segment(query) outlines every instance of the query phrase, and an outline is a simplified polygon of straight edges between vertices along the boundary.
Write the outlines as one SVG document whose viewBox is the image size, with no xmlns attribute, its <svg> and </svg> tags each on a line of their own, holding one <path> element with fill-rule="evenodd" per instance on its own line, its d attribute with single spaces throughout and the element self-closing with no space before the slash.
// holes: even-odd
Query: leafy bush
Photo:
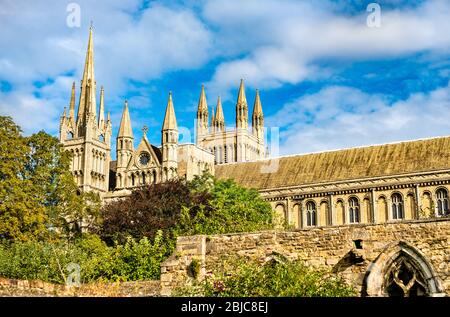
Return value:
<svg viewBox="0 0 450 317">
<path fill-rule="evenodd" d="M 213 182 L 213 186 L 209 190 L 210 198 L 207 205 L 194 206 L 196 208 L 183 207 L 181 213 L 181 220 L 178 225 L 178 232 L 184 235 L 207 234 L 215 234 L 258 231 L 273 228 L 273 212 L 269 204 L 261 199 L 257 191 L 252 189 L 247 189 L 238 185 L 232 180 L 218 180 L 209 175 L 202 181 L 209 183 L 208 177 Z M 199 181 L 195 178 L 193 182 Z"/>
<path fill-rule="evenodd" d="M 64 277 L 61 273 L 63 268 L 65 268 L 67 264 L 71 262 L 69 259 L 76 258 L 76 250 L 73 245 L 62 243 L 49 243 L 33 241 L 21 242 L 11 243 L 5 242 L 0 245 L 0 274 L 9 278 L 24 279 L 38 279 L 51 282 L 60 283 L 64 283 Z"/>
<path fill-rule="evenodd" d="M 202 281 L 175 291 L 175 295 L 196 296 L 239 297 L 332 297 L 355 296 L 356 292 L 353 288 L 349 286 L 341 279 L 322 270 L 305 266 L 301 261 L 277 261 L 273 260 L 261 265 L 261 263 L 254 261 L 249 261 L 243 258 L 233 258 L 224 261 L 217 267 L 213 276 L 211 273 Z"/>
<path fill-rule="evenodd" d="M 56 283 L 65 283 L 68 274 L 67 267 L 68 263 L 77 263 L 80 267 L 81 282 L 86 283 L 96 281 L 121 281 L 159 279 L 160 273 L 160 263 L 173 251 L 173 245 L 165 241 L 161 230 L 152 242 L 146 238 L 136 241 L 130 238 L 125 244 L 109 247 L 95 235 L 90 235 L 73 243 L 61 242 L 56 243 L 31 241 L 10 243 L 5 241 L 0 244 L 0 276 L 19 279 L 36 279 Z"/>
</svg>

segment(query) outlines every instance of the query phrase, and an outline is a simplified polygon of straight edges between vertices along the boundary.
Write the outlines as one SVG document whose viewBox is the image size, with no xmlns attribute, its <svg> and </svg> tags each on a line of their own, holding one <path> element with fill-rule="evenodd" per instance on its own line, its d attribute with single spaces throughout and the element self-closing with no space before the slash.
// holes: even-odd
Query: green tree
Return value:
<svg viewBox="0 0 450 317">
<path fill-rule="evenodd" d="M 82 229 L 93 227 L 99 216 L 100 202 L 97 194 L 90 193 L 80 193 L 69 168 L 71 160 L 70 153 L 65 151 L 57 138 L 53 137 L 42 131 L 27 137 L 22 137 L 20 129 L 10 117 L 0 117 L 0 237 L 13 240 L 47 239 L 62 234 L 69 237 L 80 236 Z"/>
<path fill-rule="evenodd" d="M 192 206 L 200 204 L 195 195 L 193 195 L 185 182 L 181 180 L 172 180 L 167 182 L 155 184 L 134 190 L 131 195 L 121 200 L 115 201 L 105 205 L 102 211 L 102 217 L 103 221 L 101 229 L 101 236 L 111 245 L 116 241 L 122 243 L 126 241 L 128 236 L 130 236 L 137 240 L 146 237 L 152 239 L 154 238 L 158 230 L 163 230 L 166 235 L 171 233 L 179 221 L 180 217 L 180 213 L 183 206 Z"/>
<path fill-rule="evenodd" d="M 211 196 L 208 201 L 193 208 L 183 207 L 181 220 L 178 226 L 179 233 L 184 235 L 205 234 L 215 234 L 237 232 L 256 231 L 274 228 L 272 222 L 274 215 L 270 205 L 261 198 L 256 190 L 245 188 L 237 184 L 232 180 L 223 180 L 215 179 L 210 173 L 204 173 L 203 175 L 195 177 L 189 185 L 192 191 L 197 192 L 201 192 L 205 191 Z"/>
<path fill-rule="evenodd" d="M 8 239 L 27 240 L 35 238 L 44 238 L 47 234 L 46 226 L 47 218 L 46 209 L 40 200 L 41 197 L 34 191 L 36 186 L 30 176 L 28 169 L 28 165 L 30 150 L 25 138 L 21 137 L 21 129 L 13 122 L 12 118 L 0 116 L 0 237 Z"/>
</svg>

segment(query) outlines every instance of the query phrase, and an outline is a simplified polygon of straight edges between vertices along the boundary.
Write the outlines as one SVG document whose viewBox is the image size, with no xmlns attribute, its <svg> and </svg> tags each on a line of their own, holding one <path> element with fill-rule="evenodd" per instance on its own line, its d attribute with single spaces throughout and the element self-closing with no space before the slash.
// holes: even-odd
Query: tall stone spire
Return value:
<svg viewBox="0 0 450 317">
<path fill-rule="evenodd" d="M 256 90 L 256 94 L 254 104 L 252 116 L 252 128 L 253 134 L 259 138 L 263 136 L 264 123 L 264 119 L 261 102 L 260 99 L 259 90 Z"/>
<path fill-rule="evenodd" d="M 89 32 L 89 37 L 87 50 L 84 68 L 83 77 L 81 83 L 81 87 L 79 103 L 77 118 L 77 127 L 81 124 L 86 124 L 86 117 L 89 113 L 93 118 L 96 118 L 96 86 L 94 70 L 94 63 L 93 40 L 93 30 L 91 25 Z"/>
<path fill-rule="evenodd" d="M 215 116 L 214 109 L 212 106 L 211 111 L 211 115 L 210 128 L 210 132 L 213 133 L 215 132 Z"/>
<path fill-rule="evenodd" d="M 225 123 L 224 116 L 220 97 L 219 95 L 216 107 L 215 118 L 215 122 L 216 132 L 223 132 L 224 130 L 224 121 Z"/>
<path fill-rule="evenodd" d="M 169 98 L 165 114 L 163 125 L 163 130 L 173 129 L 177 130 L 177 125 L 173 103 L 172 98 L 172 94 L 173 93 L 169 92 Z"/>
<path fill-rule="evenodd" d="M 162 159 L 163 175 L 162 180 L 165 181 L 177 177 L 178 165 L 178 131 L 174 108 L 172 98 L 172 93 L 170 92 L 163 125 L 162 132 L 161 142 L 162 154 Z"/>
<path fill-rule="evenodd" d="M 124 172 L 132 156 L 134 150 L 134 146 L 133 141 L 134 140 L 132 130 L 130 116 L 128 106 L 128 101 L 125 99 L 125 103 L 120 124 L 119 130 L 116 141 L 117 173 L 123 175 Z M 126 183 L 126 179 L 121 179 L 118 187 L 123 187 Z M 109 113 L 108 114 L 108 121 L 110 125 Z"/>
<path fill-rule="evenodd" d="M 121 120 L 118 134 L 118 138 L 120 137 L 124 137 L 133 138 L 131 123 L 127 100 L 126 99 L 123 111 Z"/>
<path fill-rule="evenodd" d="M 100 95 L 100 101 L 99 116 L 98 125 L 99 129 L 104 129 L 105 119 L 104 113 L 105 115 L 104 100 L 104 89 L 102 85 Z"/>
<path fill-rule="evenodd" d="M 72 87 L 70 103 L 69 110 L 69 116 L 74 128 L 75 120 L 75 82 L 73 82 Z"/>
<path fill-rule="evenodd" d="M 103 90 L 101 97 L 101 114 L 97 122 L 96 85 L 94 71 L 93 30 L 91 25 L 89 31 L 89 36 L 79 96 L 77 113 L 75 118 L 75 83 L 72 87 L 71 99 L 69 109 L 69 113 L 70 121 L 61 127 L 60 132 L 60 140 L 63 144 L 64 148 L 75 152 L 70 169 L 75 176 L 75 180 L 81 191 L 93 191 L 100 194 L 100 197 L 109 190 L 109 176 L 112 126 L 110 121 L 105 123 L 104 111 Z"/>
<path fill-rule="evenodd" d="M 201 92 L 198 105 L 197 116 L 196 129 L 197 127 L 197 145 L 199 141 L 199 136 L 204 135 L 208 133 L 208 108 L 205 91 L 204 86 L 205 85 L 202 85 Z"/>
<path fill-rule="evenodd" d="M 208 113 L 208 109 L 206 97 L 204 86 L 203 83 L 201 87 L 201 92 L 199 101 L 198 105 L 198 109 L 197 113 L 204 111 L 206 111 L 206 113 Z"/>
<path fill-rule="evenodd" d="M 243 79 L 241 79 L 236 107 L 236 128 L 241 129 L 247 129 L 248 127 L 248 111 L 247 100 L 246 100 L 244 83 Z"/>
</svg>

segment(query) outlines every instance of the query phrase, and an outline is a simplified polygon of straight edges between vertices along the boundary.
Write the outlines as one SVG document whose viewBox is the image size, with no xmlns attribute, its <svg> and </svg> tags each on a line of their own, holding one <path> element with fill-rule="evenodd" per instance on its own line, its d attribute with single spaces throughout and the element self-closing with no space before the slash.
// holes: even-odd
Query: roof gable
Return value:
<svg viewBox="0 0 450 317">
<path fill-rule="evenodd" d="M 143 137 L 137 148 L 134 152 L 128 164 L 127 169 L 129 170 L 133 168 L 133 167 L 138 168 L 139 168 L 136 164 L 136 160 L 138 156 L 139 156 L 141 152 L 147 152 L 150 154 L 151 158 L 149 166 L 160 166 L 161 162 L 161 157 L 160 153 L 157 153 L 159 149 L 155 147 L 150 144 L 146 137 Z"/>
</svg>

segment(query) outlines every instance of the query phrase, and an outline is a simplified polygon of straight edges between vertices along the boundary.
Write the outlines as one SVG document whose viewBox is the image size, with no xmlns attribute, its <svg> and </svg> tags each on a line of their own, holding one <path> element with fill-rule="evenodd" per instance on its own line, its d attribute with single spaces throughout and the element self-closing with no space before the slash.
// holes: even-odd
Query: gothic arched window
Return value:
<svg viewBox="0 0 450 317">
<path fill-rule="evenodd" d="M 392 200 L 392 218 L 395 219 L 404 219 L 404 209 L 402 196 L 398 193 L 394 193 L 391 198 Z"/>
<path fill-rule="evenodd" d="M 442 216 L 447 214 L 449 210 L 448 207 L 448 193 L 446 189 L 442 188 L 441 188 L 436 191 L 437 200 L 437 211 L 439 216 Z"/>
<path fill-rule="evenodd" d="M 359 202 L 357 198 L 355 197 L 351 197 L 349 200 L 349 222 L 352 223 L 359 223 L 360 221 L 360 211 Z"/>
<path fill-rule="evenodd" d="M 316 209 L 316 205 L 314 202 L 310 201 L 306 203 L 306 214 L 307 226 L 316 226 L 316 213 L 317 215 Z"/>
<path fill-rule="evenodd" d="M 385 290 L 388 296 L 393 297 L 410 297 L 427 296 L 429 291 L 427 288 L 427 282 L 423 275 L 423 273 L 415 267 L 414 262 L 410 262 L 409 257 L 401 255 L 393 262 L 390 270 L 386 273 L 386 288 Z"/>
<path fill-rule="evenodd" d="M 131 174 L 131 181 L 133 187 L 135 184 L 135 175 L 133 174 Z"/>
</svg>

